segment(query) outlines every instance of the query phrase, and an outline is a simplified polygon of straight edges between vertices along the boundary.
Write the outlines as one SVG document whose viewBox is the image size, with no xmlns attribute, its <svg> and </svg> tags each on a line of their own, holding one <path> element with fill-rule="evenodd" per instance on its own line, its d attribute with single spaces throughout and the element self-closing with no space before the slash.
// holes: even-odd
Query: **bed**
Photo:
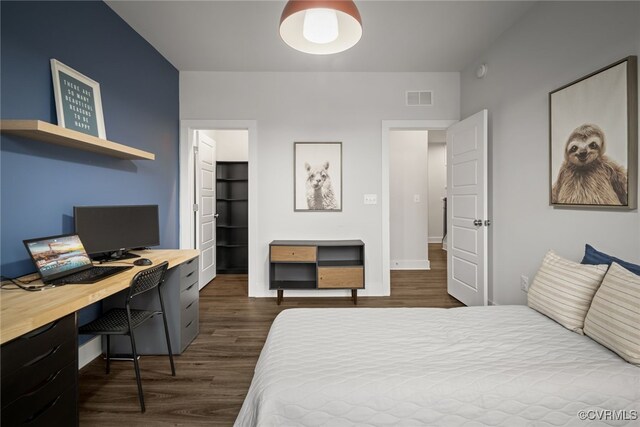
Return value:
<svg viewBox="0 0 640 427">
<path fill-rule="evenodd" d="M 386 426 L 479 425 L 506 426 L 535 425 L 585 425 L 579 417 L 579 411 L 592 409 L 625 411 L 626 421 L 609 421 L 613 425 L 627 424 L 640 409 L 640 368 L 625 361 L 588 337 L 569 331 L 545 316 L 525 306 L 494 306 L 447 309 L 417 308 L 287 309 L 275 319 L 256 367 L 253 380 L 235 426 L 341 426 L 364 425 Z"/>
</svg>

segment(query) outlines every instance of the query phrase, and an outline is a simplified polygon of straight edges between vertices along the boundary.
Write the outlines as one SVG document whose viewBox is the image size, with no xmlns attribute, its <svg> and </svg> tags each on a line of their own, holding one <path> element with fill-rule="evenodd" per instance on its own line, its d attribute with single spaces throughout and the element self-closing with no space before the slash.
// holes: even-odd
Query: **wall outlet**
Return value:
<svg viewBox="0 0 640 427">
<path fill-rule="evenodd" d="M 524 275 L 521 275 L 520 280 L 520 286 L 522 291 L 527 292 L 528 292 L 529 286 L 529 277 Z"/>
<path fill-rule="evenodd" d="M 377 194 L 365 194 L 364 197 L 364 204 L 367 205 L 373 205 L 377 204 Z"/>
</svg>

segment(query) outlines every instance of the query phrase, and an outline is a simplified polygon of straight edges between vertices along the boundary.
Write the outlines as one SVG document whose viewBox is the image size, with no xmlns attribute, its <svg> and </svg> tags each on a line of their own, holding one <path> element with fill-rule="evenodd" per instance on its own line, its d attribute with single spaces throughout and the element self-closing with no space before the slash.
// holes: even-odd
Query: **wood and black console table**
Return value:
<svg viewBox="0 0 640 427">
<path fill-rule="evenodd" d="M 282 302 L 284 290 L 315 289 L 350 289 L 354 304 L 357 304 L 357 290 L 365 287 L 364 255 L 365 245 L 361 240 L 339 240 L 329 241 L 319 240 L 317 241 L 274 241 L 270 243 L 270 289 L 277 289 L 277 305 Z"/>
</svg>

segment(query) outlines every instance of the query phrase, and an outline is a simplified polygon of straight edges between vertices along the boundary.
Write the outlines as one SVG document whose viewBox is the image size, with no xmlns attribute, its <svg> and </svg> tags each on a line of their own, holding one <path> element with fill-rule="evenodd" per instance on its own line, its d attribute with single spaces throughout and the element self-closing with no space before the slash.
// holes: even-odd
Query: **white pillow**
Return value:
<svg viewBox="0 0 640 427">
<path fill-rule="evenodd" d="M 584 320 L 594 295 L 602 281 L 607 269 L 608 265 L 584 265 L 561 258 L 550 250 L 545 256 L 544 260 L 533 281 L 528 293 L 528 306 L 549 317 L 568 329 L 583 335 Z"/>
<path fill-rule="evenodd" d="M 584 329 L 585 334 L 616 353 L 626 360 L 640 366 L 640 277 L 614 262 L 611 266 L 595 296 L 586 317 Z"/>
</svg>

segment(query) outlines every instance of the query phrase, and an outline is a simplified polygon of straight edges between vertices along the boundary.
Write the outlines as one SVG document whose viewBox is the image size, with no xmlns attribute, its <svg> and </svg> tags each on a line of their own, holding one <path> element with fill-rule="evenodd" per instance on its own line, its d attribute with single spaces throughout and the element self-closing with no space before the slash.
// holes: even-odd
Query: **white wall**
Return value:
<svg viewBox="0 0 640 427">
<path fill-rule="evenodd" d="M 248 161 L 248 130 L 210 130 L 204 132 L 216 141 L 216 161 Z"/>
<path fill-rule="evenodd" d="M 391 130 L 389 137 L 390 147 L 389 154 L 390 247 L 391 269 L 429 269 L 428 254 L 428 220 L 429 214 L 428 191 L 428 132 L 411 130 Z M 417 196 L 420 201 L 413 200 Z"/>
<path fill-rule="evenodd" d="M 428 152 L 428 213 L 429 217 L 428 230 L 429 241 L 432 243 L 440 243 L 444 235 L 444 225 L 443 221 L 444 215 L 444 204 L 442 199 L 446 196 L 446 169 L 445 165 L 446 159 L 446 144 L 432 142 L 430 137 Z"/>
<path fill-rule="evenodd" d="M 250 296 L 270 296 L 275 293 L 268 290 L 268 243 L 275 239 L 330 239 L 359 238 L 366 243 L 366 287 L 362 295 L 382 295 L 388 292 L 382 286 L 382 213 L 379 205 L 363 205 L 363 194 L 381 194 L 381 120 L 459 119 L 459 73 L 368 73 L 316 72 L 302 73 L 266 72 L 262 73 L 240 72 L 180 72 L 180 110 L 182 119 L 240 119 L 257 121 L 258 215 L 259 274 L 249 280 Z M 293 212 L 293 141 L 343 141 L 343 211 L 339 213 Z M 405 91 L 417 89 L 434 90 L 435 107 L 405 107 Z M 303 295 L 346 295 L 348 291 L 299 291 Z"/>
<path fill-rule="evenodd" d="M 462 118 L 485 108 L 490 112 L 490 184 L 492 189 L 490 243 L 493 248 L 493 259 L 490 268 L 490 299 L 498 304 L 524 303 L 527 295 L 519 289 L 520 274 L 527 274 L 532 280 L 546 251 L 551 248 L 563 256 L 580 261 L 586 243 L 630 261 L 640 262 L 640 221 L 638 211 L 617 211 L 566 209 L 555 209 L 549 206 L 548 92 L 627 56 L 640 54 L 640 2 L 538 2 L 531 10 L 461 74 L 461 104 Z M 474 69 L 483 62 L 488 64 L 488 73 L 484 79 L 476 79 Z"/>
</svg>

